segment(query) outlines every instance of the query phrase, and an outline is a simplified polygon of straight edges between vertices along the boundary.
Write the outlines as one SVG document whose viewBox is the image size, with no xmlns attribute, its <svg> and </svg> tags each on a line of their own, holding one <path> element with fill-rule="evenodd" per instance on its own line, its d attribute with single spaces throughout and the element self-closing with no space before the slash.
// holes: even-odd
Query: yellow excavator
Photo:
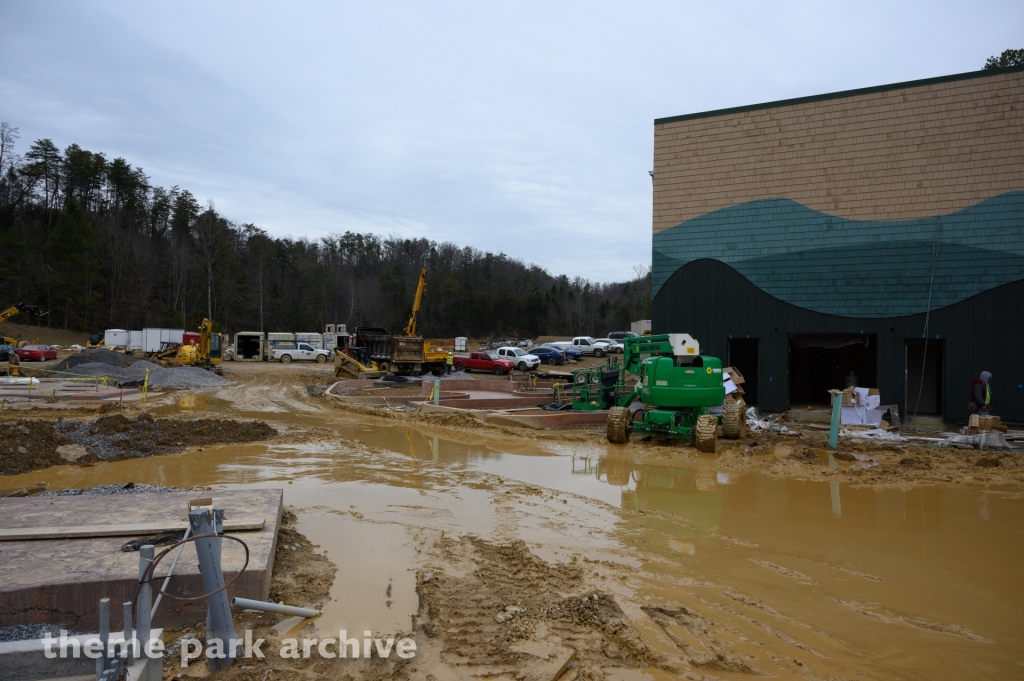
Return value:
<svg viewBox="0 0 1024 681">
<path fill-rule="evenodd" d="M 421 268 L 418 284 L 414 298 L 411 314 L 408 322 L 403 331 L 403 337 L 408 338 L 417 338 L 417 317 L 420 309 L 425 288 L 427 269 Z M 444 370 L 447 358 L 447 351 L 432 350 L 429 342 L 421 340 L 423 349 L 423 361 L 422 366 L 424 370 L 437 373 Z"/>
<path fill-rule="evenodd" d="M 0 322 L 6 321 L 12 317 L 19 313 L 34 317 L 40 317 L 45 316 L 49 312 L 40 312 L 39 307 L 22 303 L 18 303 L 0 312 Z M 19 342 L 18 340 L 7 336 L 2 336 L 3 343 L 17 347 Z"/>
<path fill-rule="evenodd" d="M 204 319 L 199 328 L 199 337 L 198 342 L 183 343 L 176 348 L 172 358 L 170 354 L 172 348 L 165 348 L 151 355 L 151 359 L 159 360 L 162 366 L 196 366 L 222 374 L 221 360 L 222 336 L 212 331 L 212 321 Z"/>
</svg>

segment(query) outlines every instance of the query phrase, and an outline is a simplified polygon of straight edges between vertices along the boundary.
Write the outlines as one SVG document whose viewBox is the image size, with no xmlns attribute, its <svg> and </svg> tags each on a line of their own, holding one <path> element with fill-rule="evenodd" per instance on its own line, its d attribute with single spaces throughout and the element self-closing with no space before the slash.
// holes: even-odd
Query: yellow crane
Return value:
<svg viewBox="0 0 1024 681">
<path fill-rule="evenodd" d="M 0 312 L 0 322 L 6 321 L 17 314 L 20 313 L 35 317 L 40 317 L 49 313 L 47 312 L 40 312 L 39 307 L 22 303 L 18 303 Z M 3 336 L 3 343 L 17 347 L 18 341 L 12 337 Z"/>
<path fill-rule="evenodd" d="M 421 268 L 421 270 L 409 320 L 403 331 L 404 336 L 410 338 L 417 337 L 417 317 L 421 307 L 426 282 L 427 268 Z M 448 352 L 431 350 L 430 342 L 422 341 L 423 353 L 423 369 L 430 371 L 440 371 L 444 369 Z"/>
</svg>

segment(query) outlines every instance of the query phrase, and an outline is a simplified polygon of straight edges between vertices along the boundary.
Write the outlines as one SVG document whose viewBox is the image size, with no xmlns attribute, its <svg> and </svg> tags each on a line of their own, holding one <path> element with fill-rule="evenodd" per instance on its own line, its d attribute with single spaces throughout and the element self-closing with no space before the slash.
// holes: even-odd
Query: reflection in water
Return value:
<svg viewBox="0 0 1024 681">
<path fill-rule="evenodd" d="M 205 394 L 190 394 L 192 393 L 179 396 L 176 402 L 179 412 L 206 411 L 209 407 L 209 396 Z"/>
</svg>

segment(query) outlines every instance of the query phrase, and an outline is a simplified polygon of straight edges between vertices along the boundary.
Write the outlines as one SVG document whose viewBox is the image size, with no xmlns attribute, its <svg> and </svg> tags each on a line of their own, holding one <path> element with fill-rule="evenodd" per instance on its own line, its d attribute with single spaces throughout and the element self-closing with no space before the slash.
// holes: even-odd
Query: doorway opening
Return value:
<svg viewBox="0 0 1024 681">
<path fill-rule="evenodd" d="M 743 399 L 748 405 L 758 405 L 758 347 L 759 339 L 734 338 L 729 340 L 728 349 L 728 365 L 734 367 L 743 375 L 744 381 L 742 387 L 745 392 Z"/>
<path fill-rule="evenodd" d="M 789 404 L 830 404 L 829 390 L 842 389 L 852 384 L 858 387 L 877 388 L 877 338 L 876 334 L 789 334 Z"/>
<path fill-rule="evenodd" d="M 925 357 L 925 339 L 906 339 L 906 390 L 906 412 L 910 417 L 915 413 L 922 415 L 942 415 L 942 398 L 944 343 L 943 339 L 929 339 L 927 345 L 927 357 Z M 924 371 L 922 380 L 922 366 Z"/>
</svg>

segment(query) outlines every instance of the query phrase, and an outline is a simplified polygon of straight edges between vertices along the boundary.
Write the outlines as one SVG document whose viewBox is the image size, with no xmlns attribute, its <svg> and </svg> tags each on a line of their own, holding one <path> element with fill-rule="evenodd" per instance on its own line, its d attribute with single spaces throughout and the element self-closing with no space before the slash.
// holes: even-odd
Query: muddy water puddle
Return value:
<svg viewBox="0 0 1024 681">
<path fill-rule="evenodd" d="M 1024 499 L 1018 491 L 941 486 L 883 490 L 715 471 L 713 457 L 692 468 L 640 465 L 610 456 L 604 446 L 489 437 L 439 435 L 426 428 L 304 412 L 245 412 L 219 397 L 161 406 L 161 412 L 224 411 L 297 425 L 328 427 L 366 447 L 334 443 L 226 445 L 173 455 L 100 464 L 88 468 L 62 467 L 0 480 L 0 487 L 21 487 L 45 480 L 51 489 L 131 481 L 170 486 L 285 487 L 285 503 L 302 509 L 298 527 L 338 565 L 338 574 L 318 628 L 385 631 L 408 630 L 417 607 L 415 574 L 429 566 L 428 549 L 439 537 L 470 533 L 505 543 L 521 537 L 532 551 L 549 561 L 604 560 L 594 572 L 653 641 L 668 646 L 688 633 L 655 623 L 682 606 L 702 617 L 717 642 L 756 667 L 771 663 L 776 674 L 821 678 L 1006 678 L 1024 670 L 1024 567 Z M 718 670 L 720 678 L 741 677 Z"/>
</svg>

